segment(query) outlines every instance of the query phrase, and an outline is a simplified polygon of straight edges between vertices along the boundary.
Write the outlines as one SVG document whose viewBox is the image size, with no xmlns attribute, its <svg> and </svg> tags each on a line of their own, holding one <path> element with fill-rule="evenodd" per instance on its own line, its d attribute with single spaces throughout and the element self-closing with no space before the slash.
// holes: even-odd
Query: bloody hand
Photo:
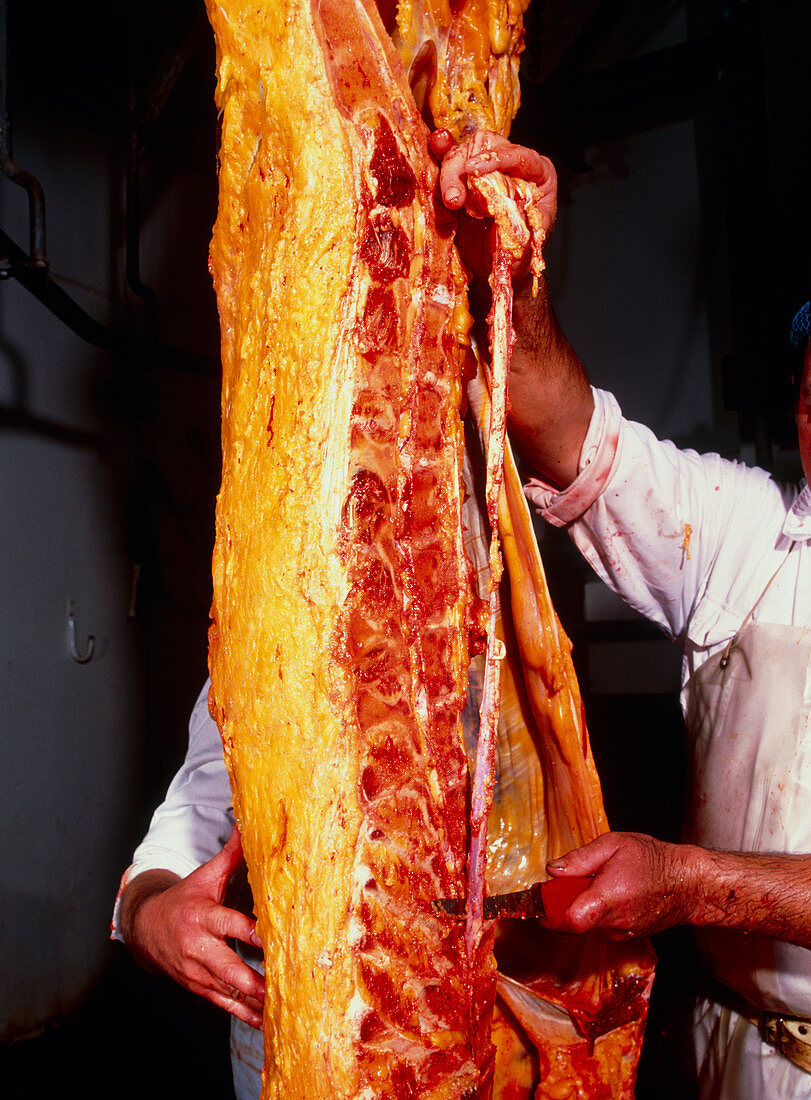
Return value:
<svg viewBox="0 0 811 1100">
<path fill-rule="evenodd" d="M 617 941 L 646 936 L 686 920 L 690 910 L 695 878 L 689 865 L 690 847 L 665 843 L 647 835 L 628 833 L 606 833 L 588 844 L 548 864 L 548 869 L 558 882 L 564 882 L 567 876 L 593 876 L 593 883 L 575 897 L 555 920 L 551 917 L 545 923 L 563 932 L 582 932 L 593 931 L 606 940 Z"/>
<path fill-rule="evenodd" d="M 262 978 L 226 942 L 229 937 L 258 947 L 254 919 L 222 905 L 227 885 L 243 859 L 239 832 L 236 827 L 220 853 L 185 878 L 180 878 L 168 871 L 146 871 L 136 876 L 126 888 L 122 899 L 121 924 L 125 941 L 137 960 L 149 970 L 162 970 L 187 989 L 209 1000 L 254 1027 L 261 1028 L 264 985 Z"/>
<path fill-rule="evenodd" d="M 429 147 L 440 162 L 440 192 L 444 203 L 450 209 L 464 211 L 457 233 L 457 242 L 464 261 L 475 277 L 485 280 L 492 267 L 493 239 L 489 220 L 476 193 L 468 187 L 468 179 L 499 172 L 509 178 L 525 180 L 538 186 L 541 219 L 544 233 L 547 237 L 554 225 L 557 206 L 557 178 L 553 164 L 548 158 L 528 148 L 510 143 L 507 139 L 488 131 L 477 131 L 468 141 L 457 144 L 448 130 L 437 130 L 429 137 Z M 527 272 L 528 256 L 514 268 L 514 278 L 519 278 Z"/>
</svg>

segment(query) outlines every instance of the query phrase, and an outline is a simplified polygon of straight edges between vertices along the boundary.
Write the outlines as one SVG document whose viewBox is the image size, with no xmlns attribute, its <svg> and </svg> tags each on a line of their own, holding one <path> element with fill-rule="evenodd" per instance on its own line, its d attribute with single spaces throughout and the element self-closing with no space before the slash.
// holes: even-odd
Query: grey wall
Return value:
<svg viewBox="0 0 811 1100">
<path fill-rule="evenodd" d="M 204 678 L 213 506 L 218 477 L 218 380 L 168 368 L 157 357 L 141 363 L 124 362 L 83 342 L 14 279 L 0 283 L 0 697 L 3 716 L 0 756 L 0 1039 L 15 1038 L 69 1013 L 95 987 L 110 960 L 109 921 L 118 881 L 153 806 L 185 751 L 185 719 Z M 96 322 L 144 333 L 143 304 L 124 284 L 124 172 L 127 134 L 84 123 L 67 102 L 16 95 L 13 115 L 15 160 L 39 178 L 46 195 L 48 256 L 51 276 Z M 181 145 L 148 151 L 143 168 L 142 278 L 157 292 L 160 339 L 186 351 L 217 357 L 216 317 L 206 262 L 208 235 L 215 211 L 213 106 L 206 91 L 211 157 L 195 161 Z M 28 248 L 27 198 L 22 190 L 0 176 L 0 225 L 22 248 Z M 74 605 L 79 654 L 95 639 L 91 660 L 80 664 L 68 652 L 68 601 Z"/>
</svg>

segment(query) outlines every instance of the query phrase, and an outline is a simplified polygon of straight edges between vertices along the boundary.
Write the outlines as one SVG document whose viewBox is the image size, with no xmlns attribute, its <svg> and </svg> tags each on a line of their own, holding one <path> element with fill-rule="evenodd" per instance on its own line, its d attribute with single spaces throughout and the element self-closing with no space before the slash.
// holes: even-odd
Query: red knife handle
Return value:
<svg viewBox="0 0 811 1100">
<path fill-rule="evenodd" d="M 593 876 L 565 876 L 557 878 L 552 878 L 540 884 L 540 890 L 543 907 L 544 915 L 556 924 L 560 922 L 567 908 L 593 881 Z"/>
</svg>

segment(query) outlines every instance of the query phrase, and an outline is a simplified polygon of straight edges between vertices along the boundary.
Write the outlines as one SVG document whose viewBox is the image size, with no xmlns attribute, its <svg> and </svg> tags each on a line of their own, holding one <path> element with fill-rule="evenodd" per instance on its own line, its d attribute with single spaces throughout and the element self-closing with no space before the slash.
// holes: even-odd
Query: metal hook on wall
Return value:
<svg viewBox="0 0 811 1100">
<path fill-rule="evenodd" d="M 89 635 L 87 639 L 87 647 L 84 653 L 79 653 L 76 640 L 76 627 L 73 601 L 68 599 L 67 608 L 68 644 L 69 652 L 72 658 L 78 663 L 83 664 L 89 662 L 93 655 L 95 647 L 95 635 Z"/>
</svg>

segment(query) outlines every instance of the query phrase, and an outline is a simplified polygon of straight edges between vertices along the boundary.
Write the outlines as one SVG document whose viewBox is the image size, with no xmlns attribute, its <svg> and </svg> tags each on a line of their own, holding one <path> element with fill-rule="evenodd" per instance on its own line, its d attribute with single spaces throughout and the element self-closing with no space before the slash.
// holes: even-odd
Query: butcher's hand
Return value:
<svg viewBox="0 0 811 1100">
<path fill-rule="evenodd" d="M 530 255 L 528 249 L 512 270 L 514 292 L 513 321 L 517 340 L 511 356 L 509 428 L 511 439 L 528 468 L 559 489 L 567 487 L 578 474 L 581 450 L 595 405 L 584 368 L 555 319 L 545 279 L 541 278 L 537 297 L 530 277 Z M 429 138 L 432 151 L 440 163 L 439 189 L 446 207 L 464 211 L 455 234 L 460 253 L 472 276 L 471 293 L 475 313 L 484 318 L 489 307 L 488 277 L 492 269 L 494 233 L 491 221 L 482 219 L 477 195 L 468 186 L 471 179 L 497 171 L 512 179 L 522 179 L 534 184 L 534 203 L 546 238 L 552 232 L 557 210 L 557 176 L 549 158 L 488 131 L 479 131 L 466 142 L 457 144 L 447 131 L 437 131 Z"/>
<path fill-rule="evenodd" d="M 716 927 L 763 935 L 811 949 L 811 853 L 788 854 L 719 851 L 686 844 L 669 844 L 644 835 L 629 833 L 608 833 L 546 865 L 553 877 L 593 876 L 593 882 L 548 926 L 569 933 L 593 931 L 607 940 L 625 940 L 654 933 L 676 924 Z"/>
<path fill-rule="evenodd" d="M 431 150 L 440 162 L 440 191 L 444 204 L 452 210 L 463 210 L 474 219 L 480 219 L 486 214 L 475 191 L 470 189 L 468 181 L 497 171 L 510 178 L 524 180 L 535 185 L 535 205 L 540 215 L 544 236 L 548 237 L 555 222 L 557 206 L 557 178 L 553 164 L 548 158 L 528 148 L 513 144 L 500 135 L 487 131 L 478 131 L 465 142 L 457 144 L 448 130 L 438 130 L 431 134 L 429 141 Z M 464 219 L 460 225 L 456 239 L 463 257 L 475 276 L 485 280 L 490 271 L 493 241 L 491 232 Z M 529 257 L 528 253 L 514 268 L 513 277 L 517 282 L 529 272 Z"/>
<path fill-rule="evenodd" d="M 593 877 L 591 884 L 578 895 L 554 924 L 556 930 L 573 933 L 592 932 L 609 941 L 622 941 L 647 936 L 688 920 L 694 891 L 694 877 L 689 853 L 696 850 L 687 846 L 670 844 L 642 834 L 613 832 L 604 834 L 588 844 L 546 865 L 549 872 L 555 879 L 571 875 Z"/>
<path fill-rule="evenodd" d="M 229 881 L 242 862 L 241 838 L 236 826 L 221 853 L 183 879 L 168 870 L 150 870 L 137 875 L 127 886 L 121 899 L 120 920 L 124 940 L 137 961 L 148 970 L 165 972 L 188 990 L 203 997 L 254 1027 L 261 1028 L 264 985 L 262 977 L 225 942 L 229 938 L 260 947 L 253 919 L 222 904 Z"/>
</svg>

